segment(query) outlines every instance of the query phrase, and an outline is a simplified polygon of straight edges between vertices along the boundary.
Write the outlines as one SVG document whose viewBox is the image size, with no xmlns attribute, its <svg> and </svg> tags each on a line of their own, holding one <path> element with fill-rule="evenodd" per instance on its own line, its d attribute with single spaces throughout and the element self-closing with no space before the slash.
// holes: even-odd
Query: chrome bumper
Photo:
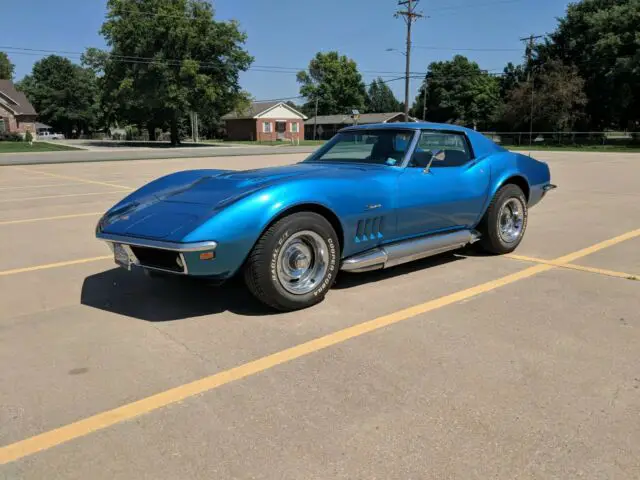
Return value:
<svg viewBox="0 0 640 480">
<path fill-rule="evenodd" d="M 217 246 L 217 242 L 212 241 L 189 243 L 184 243 L 166 242 L 155 240 L 135 238 L 101 233 L 97 233 L 96 237 L 101 240 L 105 241 L 114 254 L 114 259 L 116 264 L 130 271 L 133 267 L 140 267 L 149 270 L 159 271 L 173 274 L 184 275 L 188 274 L 188 265 L 185 257 L 185 253 L 193 253 L 209 251 L 214 251 Z M 166 268 L 143 261 L 134 253 L 132 247 L 141 247 L 147 249 L 158 250 L 175 253 L 175 264 L 176 268 Z"/>
<path fill-rule="evenodd" d="M 107 242 L 124 244 L 128 245 L 137 246 L 182 252 L 195 252 L 209 250 L 214 250 L 217 246 L 217 242 L 211 241 L 188 243 L 165 242 L 163 241 L 129 237 L 102 233 L 98 233 L 96 237 Z"/>
<path fill-rule="evenodd" d="M 546 194 L 549 191 L 557 188 L 557 185 L 552 184 L 548 184 L 544 186 L 543 185 L 543 190 Z"/>
</svg>

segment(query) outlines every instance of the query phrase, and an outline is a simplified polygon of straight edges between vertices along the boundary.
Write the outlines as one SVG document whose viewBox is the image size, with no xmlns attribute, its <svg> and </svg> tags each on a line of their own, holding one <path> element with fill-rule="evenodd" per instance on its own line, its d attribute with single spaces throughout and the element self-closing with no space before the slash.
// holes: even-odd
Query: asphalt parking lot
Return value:
<svg viewBox="0 0 640 480">
<path fill-rule="evenodd" d="M 380 272 L 343 275 L 322 304 L 301 312 L 274 315 L 250 297 L 240 282 L 215 289 L 195 282 L 154 280 L 116 268 L 105 245 L 94 239 L 94 226 L 100 214 L 131 189 L 170 171 L 192 168 L 247 168 L 295 162 L 304 155 L 281 155 L 0 167 L 0 478 L 135 479 L 235 478 L 240 479 L 427 479 L 547 478 L 640 479 L 640 280 L 640 154 L 544 153 L 534 155 L 549 162 L 556 189 L 531 211 L 525 239 L 513 256 L 487 258 L 469 249 Z"/>
</svg>

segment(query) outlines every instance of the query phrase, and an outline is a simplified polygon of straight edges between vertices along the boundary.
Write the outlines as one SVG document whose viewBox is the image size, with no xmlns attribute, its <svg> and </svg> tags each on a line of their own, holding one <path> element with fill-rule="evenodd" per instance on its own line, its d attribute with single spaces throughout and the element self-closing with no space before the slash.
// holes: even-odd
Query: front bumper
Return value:
<svg viewBox="0 0 640 480">
<path fill-rule="evenodd" d="M 128 237 L 97 232 L 97 238 L 105 241 L 113 252 L 116 264 L 129 270 L 136 267 L 173 274 L 184 275 L 190 274 L 190 265 L 194 268 L 196 262 L 209 262 L 215 259 L 215 251 L 218 244 L 213 241 L 190 243 L 180 243 Z M 201 265 L 197 265 L 197 274 L 202 275 Z"/>
</svg>

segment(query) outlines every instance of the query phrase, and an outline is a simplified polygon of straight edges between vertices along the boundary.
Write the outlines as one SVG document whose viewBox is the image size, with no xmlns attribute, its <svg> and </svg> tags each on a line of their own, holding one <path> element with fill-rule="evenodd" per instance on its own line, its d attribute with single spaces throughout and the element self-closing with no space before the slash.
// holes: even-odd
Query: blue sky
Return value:
<svg viewBox="0 0 640 480">
<path fill-rule="evenodd" d="M 337 50 L 355 60 L 367 83 L 379 75 L 375 72 L 393 72 L 380 74 L 386 79 L 403 75 L 405 57 L 396 52 L 386 52 L 388 48 L 404 49 L 405 30 L 404 21 L 393 17 L 397 0 L 243 0 L 214 0 L 217 20 L 237 19 L 248 36 L 246 47 L 255 58 L 254 66 L 279 66 L 303 69 L 317 51 Z M 464 54 L 488 70 L 501 69 L 509 61 L 520 62 L 524 46 L 518 39 L 531 33 L 543 34 L 556 28 L 557 17 L 564 15 L 569 0 L 421 0 L 419 10 L 430 17 L 420 20 L 414 25 L 412 71 L 425 71 L 429 62 L 449 59 L 457 53 Z M 56 51 L 79 52 L 90 46 L 103 47 L 104 41 L 98 32 L 105 16 L 106 0 L 33 0 L 27 9 L 18 2 L 5 2 L 0 17 L 0 50 L 6 50 L 16 67 L 16 80 L 29 73 L 34 62 L 42 57 L 43 53 L 9 50 L 3 47 L 14 47 Z M 242 74 L 241 85 L 257 99 L 270 99 L 297 95 L 299 90 L 293 70 L 275 73 L 262 71 L 258 69 Z M 403 81 L 389 82 L 399 99 L 404 99 Z M 417 91 L 419 80 L 412 80 L 411 99 Z M 78 55 L 68 54 L 75 62 Z"/>
</svg>

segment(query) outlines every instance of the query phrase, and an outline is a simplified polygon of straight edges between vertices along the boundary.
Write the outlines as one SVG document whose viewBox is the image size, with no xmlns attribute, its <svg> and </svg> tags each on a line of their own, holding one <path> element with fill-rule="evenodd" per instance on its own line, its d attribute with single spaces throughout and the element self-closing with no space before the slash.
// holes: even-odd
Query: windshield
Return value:
<svg viewBox="0 0 640 480">
<path fill-rule="evenodd" d="M 407 153 L 414 132 L 406 130 L 362 130 L 339 133 L 315 155 L 307 161 L 314 162 L 366 163 L 393 166 L 399 166 Z"/>
</svg>

